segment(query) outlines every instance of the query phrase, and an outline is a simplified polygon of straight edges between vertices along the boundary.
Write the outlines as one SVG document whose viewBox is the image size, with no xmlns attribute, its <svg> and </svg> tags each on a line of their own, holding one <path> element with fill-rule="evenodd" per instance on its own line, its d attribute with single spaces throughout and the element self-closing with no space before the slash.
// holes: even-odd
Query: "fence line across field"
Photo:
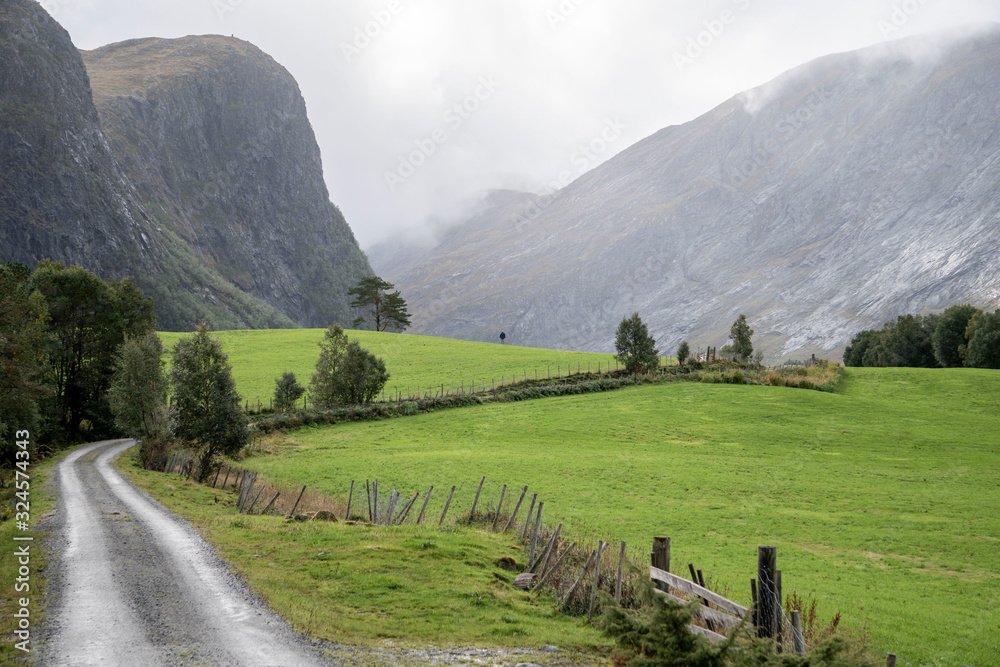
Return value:
<svg viewBox="0 0 1000 667">
<path fill-rule="evenodd" d="M 546 502 L 533 493 L 525 515 L 519 515 L 530 488 L 503 484 L 498 493 L 496 487 L 486 488 L 486 475 L 464 490 L 476 489 L 468 510 L 452 507 L 457 485 L 451 486 L 436 526 L 444 525 L 451 509 L 452 520 L 462 523 L 481 522 L 489 531 L 510 534 L 524 545 L 524 569 L 512 582 L 515 587 L 537 594 L 546 584 L 554 588 L 557 605 L 593 619 L 598 603 L 598 589 L 613 595 L 614 604 L 622 605 L 624 585 L 639 571 L 627 553 L 627 543 L 621 541 L 616 560 L 607 552 L 612 544 L 601 539 L 593 550 L 578 552 L 576 540 L 567 547 L 561 540 L 562 522 L 553 530 L 544 523 Z M 688 628 L 714 642 L 725 640 L 732 629 L 745 623 L 757 637 L 772 640 L 775 652 L 790 650 L 802 656 L 810 648 L 803 634 L 799 609 L 785 613 L 782 594 L 782 572 L 777 567 L 777 547 L 758 546 L 756 576 L 750 580 L 751 603 L 748 608 L 708 588 L 702 571 L 687 563 L 690 580 L 671 572 L 671 537 L 653 537 L 647 573 L 657 595 L 680 604 L 689 605 L 694 621 Z M 303 485 L 286 519 L 301 521 L 344 521 L 386 526 L 434 524 L 436 515 L 426 513 L 435 486 L 409 493 L 368 478 L 361 487 L 358 480 L 350 480 L 347 505 L 341 517 L 327 510 L 297 513 L 307 488 Z M 235 490 L 237 512 L 268 514 L 281 492 L 276 490 L 268 503 L 264 504 L 266 484 L 257 485 L 258 473 L 223 465 L 204 482 L 214 488 Z M 166 462 L 165 472 L 177 472 L 190 479 L 194 476 L 196 460 L 189 451 L 173 453 Z M 888 654 L 886 665 L 893 665 L 897 656 Z"/>
</svg>

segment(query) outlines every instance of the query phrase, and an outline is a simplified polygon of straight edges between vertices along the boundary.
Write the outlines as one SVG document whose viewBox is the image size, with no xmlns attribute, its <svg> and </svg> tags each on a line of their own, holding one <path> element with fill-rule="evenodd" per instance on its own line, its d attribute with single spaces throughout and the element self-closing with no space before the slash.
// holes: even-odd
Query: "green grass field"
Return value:
<svg viewBox="0 0 1000 667">
<path fill-rule="evenodd" d="M 518 378 L 530 377 L 587 370 L 589 363 L 594 371 L 614 363 L 612 354 L 570 352 L 485 343 L 478 343 L 415 335 L 351 330 L 347 334 L 376 355 L 383 358 L 391 376 L 386 388 L 386 396 L 433 391 L 466 389 L 489 387 L 492 382 L 510 381 L 515 374 Z M 283 330 L 244 330 L 215 332 L 230 360 L 237 389 L 246 401 L 266 406 L 273 395 L 276 380 L 284 371 L 293 371 L 301 385 L 308 387 L 319 353 L 318 343 L 323 339 L 323 329 L 287 329 Z M 162 332 L 160 336 L 167 351 L 185 334 Z"/>
<path fill-rule="evenodd" d="M 383 488 L 396 485 L 405 496 L 432 484 L 440 489 L 457 483 L 455 506 L 468 508 L 480 475 L 487 475 L 490 498 L 498 496 L 499 484 L 528 485 L 546 501 L 547 520 L 567 522 L 572 534 L 625 540 L 645 554 L 654 535 L 672 536 L 674 571 L 683 572 L 691 561 L 736 601 L 748 602 L 758 545 L 777 545 L 785 593 L 815 596 L 824 617 L 842 611 L 846 627 L 868 634 L 874 653 L 897 652 L 903 665 L 1000 665 L 1000 373 L 980 370 L 850 369 L 838 393 L 770 387 L 683 383 L 626 389 L 610 393 L 464 408 L 387 421 L 302 429 L 292 435 L 295 446 L 281 455 L 249 458 L 245 463 L 280 484 L 305 484 L 344 498 L 351 479 L 378 478 Z M 440 512 L 443 493 L 431 500 Z"/>
</svg>

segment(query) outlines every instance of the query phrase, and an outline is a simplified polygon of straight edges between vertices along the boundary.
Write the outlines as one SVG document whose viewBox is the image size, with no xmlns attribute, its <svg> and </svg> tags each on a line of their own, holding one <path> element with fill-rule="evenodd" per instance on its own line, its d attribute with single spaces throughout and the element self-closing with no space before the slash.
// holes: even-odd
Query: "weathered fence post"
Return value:
<svg viewBox="0 0 1000 667">
<path fill-rule="evenodd" d="M 758 621 L 758 637 L 763 638 L 776 639 L 777 629 L 777 599 L 778 591 L 777 586 L 776 547 L 770 546 L 760 546 L 758 550 L 758 594 L 759 606 Z"/>
<path fill-rule="evenodd" d="M 448 498 L 446 502 L 439 521 L 439 526 L 442 525 L 445 518 L 451 502 L 456 486 L 452 485 Z"/>
<path fill-rule="evenodd" d="M 366 479 L 366 491 L 369 513 L 369 522 L 373 522 L 372 505 L 372 501 L 370 483 L 368 479 Z"/>
<path fill-rule="evenodd" d="M 522 503 L 528 489 L 528 487 L 524 486 L 518 502 L 517 502 L 513 511 L 505 525 L 504 532 L 506 532 L 514 523 L 519 509 Z"/>
<path fill-rule="evenodd" d="M 295 512 L 301 500 L 305 490 L 306 486 L 304 485 L 293 507 L 288 516 L 290 517 L 294 517 Z"/>
<path fill-rule="evenodd" d="M 485 476 L 481 476 L 481 480 L 476 493 L 468 518 L 470 522 L 473 518 L 474 514 L 480 495 L 483 485 L 485 481 Z"/>
<path fill-rule="evenodd" d="M 617 604 L 621 605 L 622 584 L 624 564 L 626 553 L 626 541 L 621 542 L 617 571 L 617 575 L 615 591 L 615 599 Z"/>
<path fill-rule="evenodd" d="M 266 514 L 268 510 L 272 507 L 280 494 L 280 492 L 276 492 L 265 508 L 262 510 L 261 514 Z"/>
<path fill-rule="evenodd" d="M 597 553 L 590 602 L 588 617 L 588 622 L 592 621 L 596 603 L 598 586 L 599 586 L 600 568 L 601 559 L 603 552 L 607 545 L 607 543 L 600 541 Z"/>
<path fill-rule="evenodd" d="M 888 653 L 886 661 L 886 667 L 896 667 L 897 663 L 897 658 L 896 654 L 892 653 Z"/>
<path fill-rule="evenodd" d="M 349 521 L 350 514 L 350 510 L 352 502 L 353 496 L 353 492 L 355 483 L 352 479 L 349 493 L 349 497 L 346 510 L 345 511 L 345 515 L 344 519 Z"/>
<path fill-rule="evenodd" d="M 522 541 L 527 539 L 535 504 L 537 497 L 537 493 L 533 495 L 529 509 L 525 525 L 523 529 L 521 537 Z"/>
<path fill-rule="evenodd" d="M 432 484 L 427 492 L 420 512 L 417 519 L 416 524 L 419 525 L 422 521 L 429 499 L 434 488 Z"/>
<path fill-rule="evenodd" d="M 651 557 L 651 565 L 661 570 L 668 572 L 670 571 L 671 538 L 665 536 L 653 537 Z M 654 581 L 654 585 L 658 589 L 668 593 L 669 586 L 658 581 Z"/>
<path fill-rule="evenodd" d="M 544 502 L 539 500 L 534 528 L 532 534 L 530 544 L 530 553 L 528 561 L 529 566 L 533 562 L 537 540 L 537 537 L 543 512 Z"/>
<path fill-rule="evenodd" d="M 507 484 L 504 484 L 501 493 L 497 508 L 495 514 L 492 530 L 496 532 L 497 527 L 507 488 Z"/>
<path fill-rule="evenodd" d="M 791 616 L 793 635 L 793 642 L 795 650 L 798 655 L 804 655 L 805 653 L 804 640 L 801 627 L 801 618 L 799 610 L 791 610 Z"/>
</svg>

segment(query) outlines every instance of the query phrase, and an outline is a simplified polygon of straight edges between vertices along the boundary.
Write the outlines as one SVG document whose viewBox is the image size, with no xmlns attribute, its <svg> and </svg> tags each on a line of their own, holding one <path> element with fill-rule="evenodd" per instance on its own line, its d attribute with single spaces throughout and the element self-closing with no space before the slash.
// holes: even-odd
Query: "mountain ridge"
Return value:
<svg viewBox="0 0 1000 667">
<path fill-rule="evenodd" d="M 148 295 L 154 296 L 160 325 L 164 330 L 187 330 L 204 318 L 216 328 L 260 328 L 347 323 L 352 315 L 346 290 L 371 269 L 345 219 L 328 197 L 318 148 L 298 86 L 287 70 L 251 44 L 228 37 L 138 38 L 80 53 L 67 34 L 36 2 L 12 0 L 0 8 L 0 49 L 4 50 L 0 122 L 3 186 L 0 196 L 0 259 L 33 265 L 42 258 L 78 264 L 105 277 L 130 277 Z"/>
<path fill-rule="evenodd" d="M 724 345 L 732 320 L 745 311 L 769 359 L 810 352 L 836 355 L 854 332 L 898 315 L 969 300 L 983 306 L 1000 305 L 999 263 L 989 249 L 998 239 L 998 209 L 988 185 L 1000 179 L 1000 141 L 994 128 L 1000 61 L 1000 28 L 994 25 L 975 32 L 920 38 L 817 59 L 755 89 L 736 95 L 691 122 L 664 128 L 624 150 L 550 197 L 538 215 L 512 214 L 503 225 L 472 218 L 462 233 L 470 241 L 427 252 L 421 262 L 397 270 L 373 261 L 411 302 L 415 332 L 491 341 L 501 328 L 518 344 L 610 351 L 617 321 L 638 309 L 665 351 L 687 338 L 694 344 Z M 437 267 L 474 266 L 474 276 Z"/>
</svg>

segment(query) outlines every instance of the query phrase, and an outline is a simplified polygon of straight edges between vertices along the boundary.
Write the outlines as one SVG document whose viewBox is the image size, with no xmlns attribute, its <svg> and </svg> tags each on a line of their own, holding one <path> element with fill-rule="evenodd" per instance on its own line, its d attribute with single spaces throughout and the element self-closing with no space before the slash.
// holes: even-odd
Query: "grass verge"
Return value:
<svg viewBox="0 0 1000 667">
<path fill-rule="evenodd" d="M 441 645 L 524 647 L 540 648 L 544 643 L 593 655 L 605 655 L 610 643 L 584 621 L 555 612 L 551 600 L 512 589 L 513 574 L 496 565 L 506 555 L 523 564 L 524 552 L 507 537 L 465 526 L 374 526 L 336 522 L 286 522 L 282 517 L 237 515 L 234 494 L 186 481 L 177 476 L 141 470 L 132 455 L 124 454 L 115 464 L 129 479 L 196 526 L 248 584 L 299 631 L 321 639 L 367 646 L 389 643 L 406 646 Z"/>
</svg>

